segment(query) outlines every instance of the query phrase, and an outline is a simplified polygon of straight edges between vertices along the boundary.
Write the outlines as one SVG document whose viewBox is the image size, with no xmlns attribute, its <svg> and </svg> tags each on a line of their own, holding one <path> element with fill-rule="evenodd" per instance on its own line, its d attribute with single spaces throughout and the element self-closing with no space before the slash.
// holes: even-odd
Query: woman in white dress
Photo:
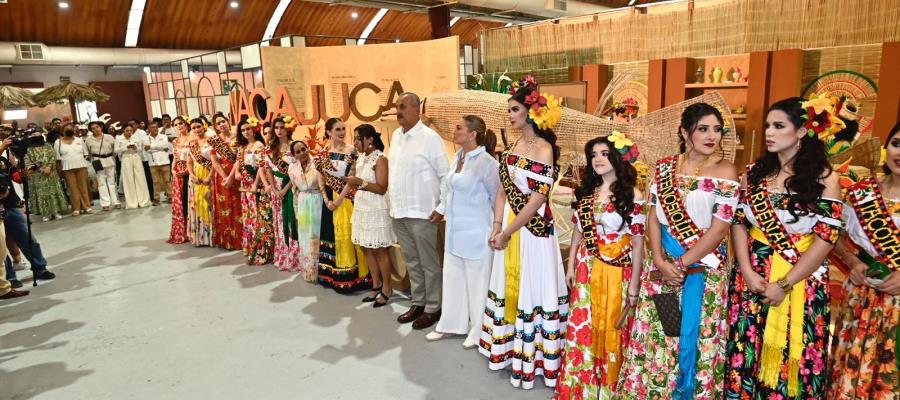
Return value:
<svg viewBox="0 0 900 400">
<path fill-rule="evenodd" d="M 142 155 L 144 148 L 147 144 L 141 136 L 135 135 L 132 126 L 126 126 L 123 131 L 123 135 L 120 135 L 116 140 L 116 151 L 121 161 L 121 178 L 124 189 L 126 208 L 130 209 L 150 206 L 151 205 L 142 163 Z"/>
<path fill-rule="evenodd" d="M 557 164 L 559 151 L 552 128 L 558 120 L 559 105 L 538 94 L 533 86 L 521 86 L 510 99 L 508 112 L 512 129 L 522 130 L 522 136 L 502 153 L 500 160 L 501 189 L 496 195 L 491 245 L 495 252 L 487 297 L 480 352 L 489 358 L 489 369 L 497 370 L 512 366 L 511 382 L 512 386 L 531 389 L 537 376 L 543 376 L 545 386 L 555 387 L 560 370 L 560 360 L 565 338 L 565 324 L 568 312 L 568 296 L 561 255 L 548 200 L 549 194 L 558 172 Z"/>
<path fill-rule="evenodd" d="M 378 132 L 370 124 L 362 124 L 355 129 L 355 145 L 358 152 L 362 155 L 356 163 L 356 175 L 345 178 L 347 184 L 343 189 L 342 198 L 353 187 L 357 188 L 354 211 L 351 219 L 352 229 L 351 241 L 363 248 L 371 274 L 374 288 L 381 288 L 375 295 L 364 298 L 363 302 L 373 302 L 373 308 L 385 306 L 393 293 L 391 286 L 391 275 L 392 267 L 388 249 L 397 241 L 392 225 L 386 193 L 388 186 L 388 162 L 383 153 L 384 145 Z"/>
</svg>

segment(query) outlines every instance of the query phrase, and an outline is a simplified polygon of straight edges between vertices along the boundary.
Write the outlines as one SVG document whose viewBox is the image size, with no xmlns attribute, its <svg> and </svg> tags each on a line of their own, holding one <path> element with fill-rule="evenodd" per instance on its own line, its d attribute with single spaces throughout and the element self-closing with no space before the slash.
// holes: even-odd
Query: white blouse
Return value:
<svg viewBox="0 0 900 400">
<path fill-rule="evenodd" d="M 676 187 L 685 204 L 687 213 L 698 229 L 705 230 L 711 226 L 713 217 L 717 218 L 730 224 L 735 223 L 734 216 L 738 206 L 738 193 L 739 183 L 733 180 L 703 176 L 695 178 L 688 175 L 676 175 Z M 658 187 L 655 179 L 650 189 L 649 206 L 658 206 Z M 663 225 L 668 225 L 667 219 L 664 212 L 663 207 L 656 207 L 656 218 Z M 685 187 L 685 181 L 691 187 Z"/>
<path fill-rule="evenodd" d="M 644 201 L 635 201 L 634 206 L 631 212 L 631 224 L 623 224 L 623 217 L 616 211 L 615 206 L 612 202 L 595 203 L 594 212 L 594 219 L 596 230 L 598 244 L 601 245 L 617 242 L 623 235 L 643 236 L 645 231 L 646 216 L 643 212 L 644 205 Z M 581 227 L 578 210 L 575 210 L 572 221 L 579 232 L 583 232 Z"/>
<path fill-rule="evenodd" d="M 63 141 L 60 137 L 53 146 L 56 151 L 57 159 L 61 162 L 62 171 L 81 168 L 85 168 L 89 165 L 87 158 L 89 155 L 87 147 L 83 140 L 81 138 L 75 137 L 71 144 L 62 143 Z"/>
<path fill-rule="evenodd" d="M 875 248 L 866 234 L 858 218 L 855 210 L 849 203 L 845 203 L 843 208 L 842 215 L 845 222 L 845 229 L 851 241 L 871 255 L 876 255 L 880 252 Z M 892 221 L 896 226 L 900 226 L 900 213 L 893 212 L 892 215 Z M 899 203 L 900 199 L 885 199 L 889 208 L 892 203 Z"/>
</svg>

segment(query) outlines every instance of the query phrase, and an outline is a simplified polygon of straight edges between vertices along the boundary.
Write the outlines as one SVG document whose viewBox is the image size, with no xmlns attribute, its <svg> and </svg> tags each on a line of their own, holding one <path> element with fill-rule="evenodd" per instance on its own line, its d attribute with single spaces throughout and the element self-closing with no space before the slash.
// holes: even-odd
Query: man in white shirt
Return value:
<svg viewBox="0 0 900 400">
<path fill-rule="evenodd" d="M 135 136 L 141 139 L 145 145 L 145 149 L 142 149 L 141 156 L 142 163 L 147 184 L 148 195 L 152 200 L 153 196 L 153 184 L 149 160 L 150 162 L 149 147 L 150 138 L 146 131 L 140 128 L 141 122 L 137 120 L 128 120 L 128 125 L 132 127 Z"/>
<path fill-rule="evenodd" d="M 171 202 L 171 193 L 172 187 L 169 167 L 170 163 L 168 151 L 170 144 L 166 136 L 160 133 L 159 123 L 153 119 L 149 126 L 149 145 L 150 165 L 153 185 L 154 189 L 151 199 L 154 205 L 159 205 L 160 201 L 159 194 L 165 192 L 167 202 Z"/>
<path fill-rule="evenodd" d="M 389 152 L 389 186 L 390 208 L 394 228 L 410 277 L 412 307 L 398 318 L 399 323 L 413 322 L 413 329 L 426 329 L 440 319 L 442 275 L 437 248 L 438 234 L 438 225 L 429 221 L 430 215 L 440 203 L 440 184 L 450 168 L 442 140 L 438 134 L 420 121 L 420 111 L 421 101 L 417 95 L 408 92 L 400 95 L 396 103 L 397 117 L 400 127 L 393 132 Z"/>
</svg>

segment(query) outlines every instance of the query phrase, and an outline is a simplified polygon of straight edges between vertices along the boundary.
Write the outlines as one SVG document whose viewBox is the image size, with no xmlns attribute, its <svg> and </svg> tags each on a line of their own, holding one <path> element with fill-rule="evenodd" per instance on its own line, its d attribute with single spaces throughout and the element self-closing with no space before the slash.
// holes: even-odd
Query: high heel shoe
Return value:
<svg viewBox="0 0 900 400">
<path fill-rule="evenodd" d="M 387 295 L 380 291 L 379 291 L 373 304 L 373 308 L 379 308 L 388 305 L 389 302 L 391 297 Z M 384 303 L 377 300 L 378 296 L 384 299 Z"/>
<path fill-rule="evenodd" d="M 378 295 L 381 291 L 382 287 L 380 286 L 376 288 L 372 288 L 372 291 L 378 292 L 376 294 L 372 296 L 368 296 L 363 298 L 362 301 L 364 303 L 374 302 L 379 296 Z"/>
</svg>

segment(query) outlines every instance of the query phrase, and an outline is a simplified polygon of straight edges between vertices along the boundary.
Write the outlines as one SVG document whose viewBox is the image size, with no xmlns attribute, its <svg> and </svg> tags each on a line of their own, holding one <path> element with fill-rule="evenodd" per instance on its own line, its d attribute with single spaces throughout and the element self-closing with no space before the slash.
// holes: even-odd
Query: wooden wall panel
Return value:
<svg viewBox="0 0 900 400">
<path fill-rule="evenodd" d="M 275 37 L 288 34 L 302 36 L 315 35 L 358 38 L 362 33 L 368 23 L 378 12 L 378 8 L 357 7 L 337 4 L 333 5 L 306 1 L 294 1 L 287 9 L 275 33 Z M 319 46 L 344 45 L 346 40 L 339 38 L 325 38 L 307 37 L 306 45 L 310 47 Z M 352 18 L 353 11 L 359 15 L 356 19 Z"/>
<path fill-rule="evenodd" d="M 786 49 L 771 52 L 771 72 L 769 82 L 769 97 L 767 107 L 782 99 L 801 95 L 804 58 L 804 51 L 799 49 Z M 751 80 L 754 79 L 751 75 Z"/>
<path fill-rule="evenodd" d="M 144 90 L 144 84 L 140 81 L 121 81 L 117 82 L 110 81 L 92 82 L 111 97 L 107 102 L 97 102 L 98 114 L 109 113 L 113 121 L 125 121 L 129 119 L 147 119 L 148 115 L 146 98 Z"/>
<path fill-rule="evenodd" d="M 650 60 L 648 66 L 648 112 L 660 109 L 664 106 L 665 87 L 666 75 L 666 65 L 665 60 L 660 59 L 656 60 Z"/>
<path fill-rule="evenodd" d="M 694 59 L 688 58 L 675 58 L 665 60 L 665 74 L 664 105 L 667 106 L 678 103 L 687 99 L 687 92 L 685 85 L 693 82 L 693 78 L 695 67 Z"/>
<path fill-rule="evenodd" d="M 900 77 L 897 66 L 900 65 L 900 42 L 883 43 L 881 59 L 881 73 L 878 80 L 878 102 L 876 106 L 875 117 L 875 125 L 873 134 L 884 140 L 890 132 L 890 130 L 900 119 Z"/>
</svg>

